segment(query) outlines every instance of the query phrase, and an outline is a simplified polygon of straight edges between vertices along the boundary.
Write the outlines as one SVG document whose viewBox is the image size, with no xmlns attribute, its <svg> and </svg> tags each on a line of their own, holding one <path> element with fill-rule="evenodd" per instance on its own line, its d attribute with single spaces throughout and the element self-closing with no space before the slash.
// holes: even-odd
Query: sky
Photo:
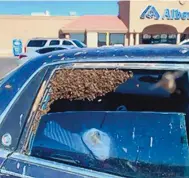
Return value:
<svg viewBox="0 0 189 178">
<path fill-rule="evenodd" d="M 69 15 L 70 11 L 74 12 L 78 15 L 117 15 L 118 13 L 118 5 L 116 0 L 114 1 L 36 1 L 38 0 L 32 1 L 17 1 L 13 0 L 15 1 L 0 1 L 0 15 L 4 14 L 23 15 L 31 15 L 32 12 L 43 12 L 47 10 L 49 11 L 51 15 Z"/>
</svg>

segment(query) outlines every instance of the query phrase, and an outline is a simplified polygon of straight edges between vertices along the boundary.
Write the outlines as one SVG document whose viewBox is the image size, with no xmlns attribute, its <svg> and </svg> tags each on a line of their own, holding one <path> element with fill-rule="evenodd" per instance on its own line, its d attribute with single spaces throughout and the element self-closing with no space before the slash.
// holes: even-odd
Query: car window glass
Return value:
<svg viewBox="0 0 189 178">
<path fill-rule="evenodd" d="M 31 146 L 31 156 L 66 163 L 72 163 L 78 166 L 118 175 L 125 177 L 129 176 L 137 178 L 141 171 L 145 177 L 156 177 L 152 175 L 163 174 L 166 170 L 166 176 L 171 172 L 168 171 L 174 167 L 174 163 L 185 169 L 188 164 L 185 160 L 189 157 L 188 146 L 184 148 L 184 152 L 179 152 L 183 147 L 180 137 L 184 137 L 182 143 L 187 135 L 186 130 L 182 125 L 182 133 L 180 130 L 180 122 L 184 123 L 185 117 L 185 112 L 188 107 L 187 89 L 186 84 L 188 80 L 188 75 L 186 74 L 177 80 L 175 84 L 180 92 L 170 93 L 168 90 L 160 88 L 153 89 L 154 84 L 161 81 L 166 71 L 156 70 L 155 71 L 137 70 L 127 72 L 126 70 L 117 71 L 113 74 L 107 69 L 105 76 L 103 70 L 78 70 L 67 69 L 57 71 L 55 75 L 53 76 L 49 90 L 45 95 L 41 107 L 44 112 L 41 117 L 38 129 L 35 127 L 36 134 Z M 119 84 L 120 76 L 126 76 L 124 82 Z M 106 87 L 115 86 L 115 91 L 112 87 L 108 92 Z M 170 145 L 177 145 L 177 147 L 170 147 Z M 167 154 L 162 154 L 163 149 Z M 84 97 L 89 97 L 89 99 L 84 99 Z M 98 80 L 94 79 L 96 75 Z M 77 91 L 78 85 L 80 90 Z M 174 128 L 172 126 L 174 121 Z M 145 171 L 150 169 L 151 171 Z"/>
<path fill-rule="evenodd" d="M 60 44 L 60 41 L 58 40 L 51 40 L 49 44 L 49 46 L 58 45 Z"/>
<path fill-rule="evenodd" d="M 57 47 L 56 46 L 55 50 L 65 50 L 67 48 Z"/>
<path fill-rule="evenodd" d="M 77 47 L 81 48 L 85 47 L 85 45 L 81 43 L 81 42 L 77 40 L 73 40 L 73 41 L 77 46 Z"/>
<path fill-rule="evenodd" d="M 42 47 L 46 44 L 47 40 L 32 40 L 28 43 L 27 47 Z"/>
<path fill-rule="evenodd" d="M 36 51 L 40 54 L 44 54 L 55 50 L 57 48 L 44 48 Z"/>
<path fill-rule="evenodd" d="M 66 40 L 64 40 L 62 44 L 65 45 L 73 45 L 70 41 Z"/>
</svg>

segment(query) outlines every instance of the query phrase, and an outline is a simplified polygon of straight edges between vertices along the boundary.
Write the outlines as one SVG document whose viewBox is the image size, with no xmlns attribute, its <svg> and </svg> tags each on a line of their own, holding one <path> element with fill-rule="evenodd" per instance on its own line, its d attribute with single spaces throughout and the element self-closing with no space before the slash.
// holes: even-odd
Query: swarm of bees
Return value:
<svg viewBox="0 0 189 178">
<path fill-rule="evenodd" d="M 129 79 L 133 77 L 133 73 L 130 71 L 117 70 L 109 69 L 111 70 L 105 69 L 97 69 L 99 70 L 91 69 L 86 70 L 76 69 L 63 69 L 58 71 L 57 71 L 50 81 L 51 89 L 51 101 L 53 100 L 54 101 L 59 99 L 80 100 L 87 100 L 91 101 L 95 99 L 96 97 L 105 95 L 106 94 L 113 91 L 121 84 L 125 82 Z"/>
</svg>

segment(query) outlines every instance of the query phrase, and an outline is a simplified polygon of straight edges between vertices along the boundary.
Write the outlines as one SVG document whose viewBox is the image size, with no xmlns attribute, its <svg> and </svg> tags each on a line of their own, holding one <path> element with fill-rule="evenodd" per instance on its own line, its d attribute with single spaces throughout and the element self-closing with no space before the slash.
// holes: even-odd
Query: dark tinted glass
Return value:
<svg viewBox="0 0 189 178">
<path fill-rule="evenodd" d="M 81 42 L 77 40 L 73 40 L 73 41 L 76 45 L 77 47 L 82 48 L 86 46 Z"/>
<path fill-rule="evenodd" d="M 106 33 L 99 33 L 98 36 L 98 45 L 99 47 L 102 46 L 106 45 Z"/>
<path fill-rule="evenodd" d="M 47 40 L 32 40 L 28 43 L 27 47 L 42 47 L 46 44 Z"/>
<path fill-rule="evenodd" d="M 76 39 L 82 42 L 82 43 L 86 44 L 86 42 L 85 33 L 70 33 L 70 38 L 72 39 Z"/>
<path fill-rule="evenodd" d="M 55 48 L 56 52 L 58 50 L 64 50 L 68 48 L 57 47 Z"/>
<path fill-rule="evenodd" d="M 39 54 L 43 54 L 56 50 L 56 48 L 44 48 L 42 49 L 41 49 L 37 51 Z"/>
<path fill-rule="evenodd" d="M 189 42 L 187 42 L 182 45 L 189 45 Z"/>
<path fill-rule="evenodd" d="M 125 38 L 125 34 L 116 34 L 112 33 L 111 35 L 110 33 L 110 45 L 120 44 L 124 45 Z"/>
<path fill-rule="evenodd" d="M 49 45 L 51 46 L 54 45 L 59 45 L 60 43 L 60 41 L 58 40 L 51 40 Z"/>
<path fill-rule="evenodd" d="M 142 44 L 154 44 L 165 43 L 172 44 L 176 44 L 176 35 L 174 34 L 154 34 L 156 35 L 148 34 L 143 34 L 142 39 Z"/>
<path fill-rule="evenodd" d="M 73 45 L 70 41 L 64 40 L 63 43 L 63 45 Z"/>
</svg>

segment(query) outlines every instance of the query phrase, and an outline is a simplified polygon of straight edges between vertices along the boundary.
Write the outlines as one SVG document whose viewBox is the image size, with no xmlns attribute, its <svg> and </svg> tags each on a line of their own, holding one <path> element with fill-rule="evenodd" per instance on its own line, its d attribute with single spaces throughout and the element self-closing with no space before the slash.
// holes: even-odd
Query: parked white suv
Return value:
<svg viewBox="0 0 189 178">
<path fill-rule="evenodd" d="M 35 50 L 45 47 L 55 46 L 59 45 L 70 46 L 74 46 L 80 48 L 85 48 L 86 46 L 85 44 L 78 40 L 74 39 L 66 39 L 52 38 L 48 39 L 50 38 L 32 38 L 34 39 L 30 39 L 27 44 L 24 50 L 25 54 L 27 52 L 37 51 Z"/>
</svg>

